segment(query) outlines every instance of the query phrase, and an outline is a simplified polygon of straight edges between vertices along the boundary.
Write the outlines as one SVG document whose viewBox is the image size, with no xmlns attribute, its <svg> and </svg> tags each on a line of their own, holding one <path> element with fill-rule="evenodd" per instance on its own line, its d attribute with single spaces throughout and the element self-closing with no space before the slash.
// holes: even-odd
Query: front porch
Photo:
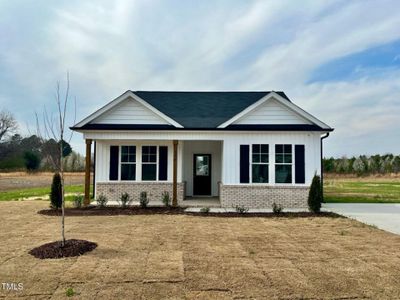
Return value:
<svg viewBox="0 0 400 300">
<path fill-rule="evenodd" d="M 171 198 L 173 206 L 192 207 L 220 207 L 220 185 L 222 178 L 222 141 L 201 140 L 131 140 L 105 141 L 97 140 L 94 144 L 94 198 L 102 194 L 108 198 L 108 205 L 118 205 L 118 200 L 122 193 L 128 193 L 133 199 L 132 205 L 139 205 L 139 196 L 141 192 L 147 192 L 150 201 L 149 206 L 158 206 L 163 205 L 162 201 L 163 193 L 168 192 Z M 86 168 L 85 187 L 85 204 L 96 204 L 95 200 L 90 203 L 88 187 L 91 181 L 89 168 Z M 91 150 L 92 140 L 86 140 L 87 151 L 86 160 L 87 166 L 91 166 Z M 148 162 L 149 154 L 142 152 L 150 148 L 154 150 L 154 161 Z M 149 172 L 149 168 L 145 170 L 143 166 L 153 164 L 154 168 Z M 129 173 L 124 172 L 129 163 L 130 169 Z M 126 151 L 130 151 L 131 155 L 127 156 Z M 160 155 L 162 150 L 165 155 Z M 124 162 L 127 158 L 130 162 Z"/>
</svg>

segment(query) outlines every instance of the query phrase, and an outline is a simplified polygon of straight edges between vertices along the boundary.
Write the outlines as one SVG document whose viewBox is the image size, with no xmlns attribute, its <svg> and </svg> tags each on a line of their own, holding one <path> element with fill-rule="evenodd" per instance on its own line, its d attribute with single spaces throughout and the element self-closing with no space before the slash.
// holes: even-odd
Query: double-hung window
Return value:
<svg viewBox="0 0 400 300">
<path fill-rule="evenodd" d="M 135 180 L 136 178 L 136 146 L 121 146 L 121 180 Z"/>
<path fill-rule="evenodd" d="M 268 173 L 269 165 L 269 145 L 267 144 L 253 144 L 252 147 L 252 182 L 255 183 L 268 183 L 269 177 L 269 171 Z"/>
<path fill-rule="evenodd" d="M 157 178 L 157 146 L 142 146 L 142 180 L 145 181 L 155 181 Z"/>
<path fill-rule="evenodd" d="M 292 183 L 292 144 L 276 144 L 275 147 L 275 183 Z"/>
</svg>

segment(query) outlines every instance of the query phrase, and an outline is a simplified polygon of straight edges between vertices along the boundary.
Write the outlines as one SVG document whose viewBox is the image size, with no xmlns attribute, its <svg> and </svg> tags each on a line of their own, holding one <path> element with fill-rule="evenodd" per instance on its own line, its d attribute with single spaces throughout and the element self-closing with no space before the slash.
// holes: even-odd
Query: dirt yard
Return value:
<svg viewBox="0 0 400 300">
<path fill-rule="evenodd" d="M 56 260 L 39 260 L 29 255 L 28 251 L 32 248 L 59 238 L 60 218 L 38 215 L 38 210 L 47 208 L 48 203 L 42 201 L 0 202 L 0 218 L 2 224 L 0 250 L 0 282 L 23 283 L 23 291 L 0 291 L 0 296 L 29 296 L 37 298 L 66 298 L 66 289 L 73 288 L 77 298 L 86 299 L 259 299 L 360 299 L 400 299 L 400 237 L 345 218 L 226 218 L 179 215 L 95 216 L 79 217 L 67 217 L 66 222 L 68 238 L 85 239 L 98 243 L 98 247 L 93 251 L 78 258 L 68 258 Z"/>
<path fill-rule="evenodd" d="M 49 172 L 43 172 L 30 174 L 25 172 L 13 172 L 9 173 L 0 173 L 0 191 L 16 190 L 21 188 L 42 187 L 46 187 L 50 186 L 52 181 L 53 173 Z M 65 173 L 65 181 L 66 185 L 71 185 L 84 184 L 84 173 Z"/>
</svg>

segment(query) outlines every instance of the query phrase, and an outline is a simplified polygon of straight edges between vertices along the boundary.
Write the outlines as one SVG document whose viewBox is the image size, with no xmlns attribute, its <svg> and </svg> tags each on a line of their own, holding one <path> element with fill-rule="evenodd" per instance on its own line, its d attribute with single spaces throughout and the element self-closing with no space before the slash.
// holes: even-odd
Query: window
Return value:
<svg viewBox="0 0 400 300">
<path fill-rule="evenodd" d="M 266 144 L 253 144 L 252 147 L 252 182 L 255 183 L 268 183 L 268 179 L 269 175 L 268 171 L 269 165 L 268 167 L 269 159 L 269 146 Z"/>
<path fill-rule="evenodd" d="M 136 178 L 136 146 L 121 146 L 121 180 L 135 180 Z"/>
<path fill-rule="evenodd" d="M 288 144 L 281 144 L 279 145 L 275 145 L 275 182 L 278 183 L 292 183 L 292 145 Z"/>
<path fill-rule="evenodd" d="M 155 181 L 157 177 L 157 146 L 143 146 L 142 149 L 142 180 L 145 181 L 150 181 L 154 180 Z"/>
</svg>

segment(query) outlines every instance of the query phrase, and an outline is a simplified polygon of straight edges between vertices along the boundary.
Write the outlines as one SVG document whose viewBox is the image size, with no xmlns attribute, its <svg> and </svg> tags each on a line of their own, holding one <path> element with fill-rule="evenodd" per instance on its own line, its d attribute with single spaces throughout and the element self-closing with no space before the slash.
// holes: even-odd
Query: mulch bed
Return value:
<svg viewBox="0 0 400 300">
<path fill-rule="evenodd" d="M 107 207 L 103 208 L 91 207 L 85 208 L 65 208 L 65 216 L 102 216 L 125 215 L 155 215 L 159 214 L 170 215 L 176 215 L 181 214 L 204 217 L 252 217 L 275 218 L 277 217 L 294 218 L 323 217 L 329 217 L 334 218 L 341 217 L 340 215 L 330 212 L 322 212 L 318 214 L 307 212 L 283 212 L 279 214 L 267 213 L 238 213 L 234 212 L 218 213 L 204 213 L 184 212 L 185 208 L 177 207 L 178 208 L 168 207 L 151 207 L 147 208 L 133 207 L 124 208 L 116 207 Z M 48 216 L 61 216 L 61 210 L 45 209 L 37 212 L 40 214 Z"/>
<path fill-rule="evenodd" d="M 61 241 L 58 241 L 45 244 L 35 248 L 29 251 L 29 255 L 30 254 L 37 258 L 42 259 L 56 259 L 66 257 L 73 257 L 82 255 L 87 252 L 94 250 L 97 246 L 97 244 L 86 240 L 69 239 L 65 241 L 64 247 L 61 246 Z"/>
</svg>

